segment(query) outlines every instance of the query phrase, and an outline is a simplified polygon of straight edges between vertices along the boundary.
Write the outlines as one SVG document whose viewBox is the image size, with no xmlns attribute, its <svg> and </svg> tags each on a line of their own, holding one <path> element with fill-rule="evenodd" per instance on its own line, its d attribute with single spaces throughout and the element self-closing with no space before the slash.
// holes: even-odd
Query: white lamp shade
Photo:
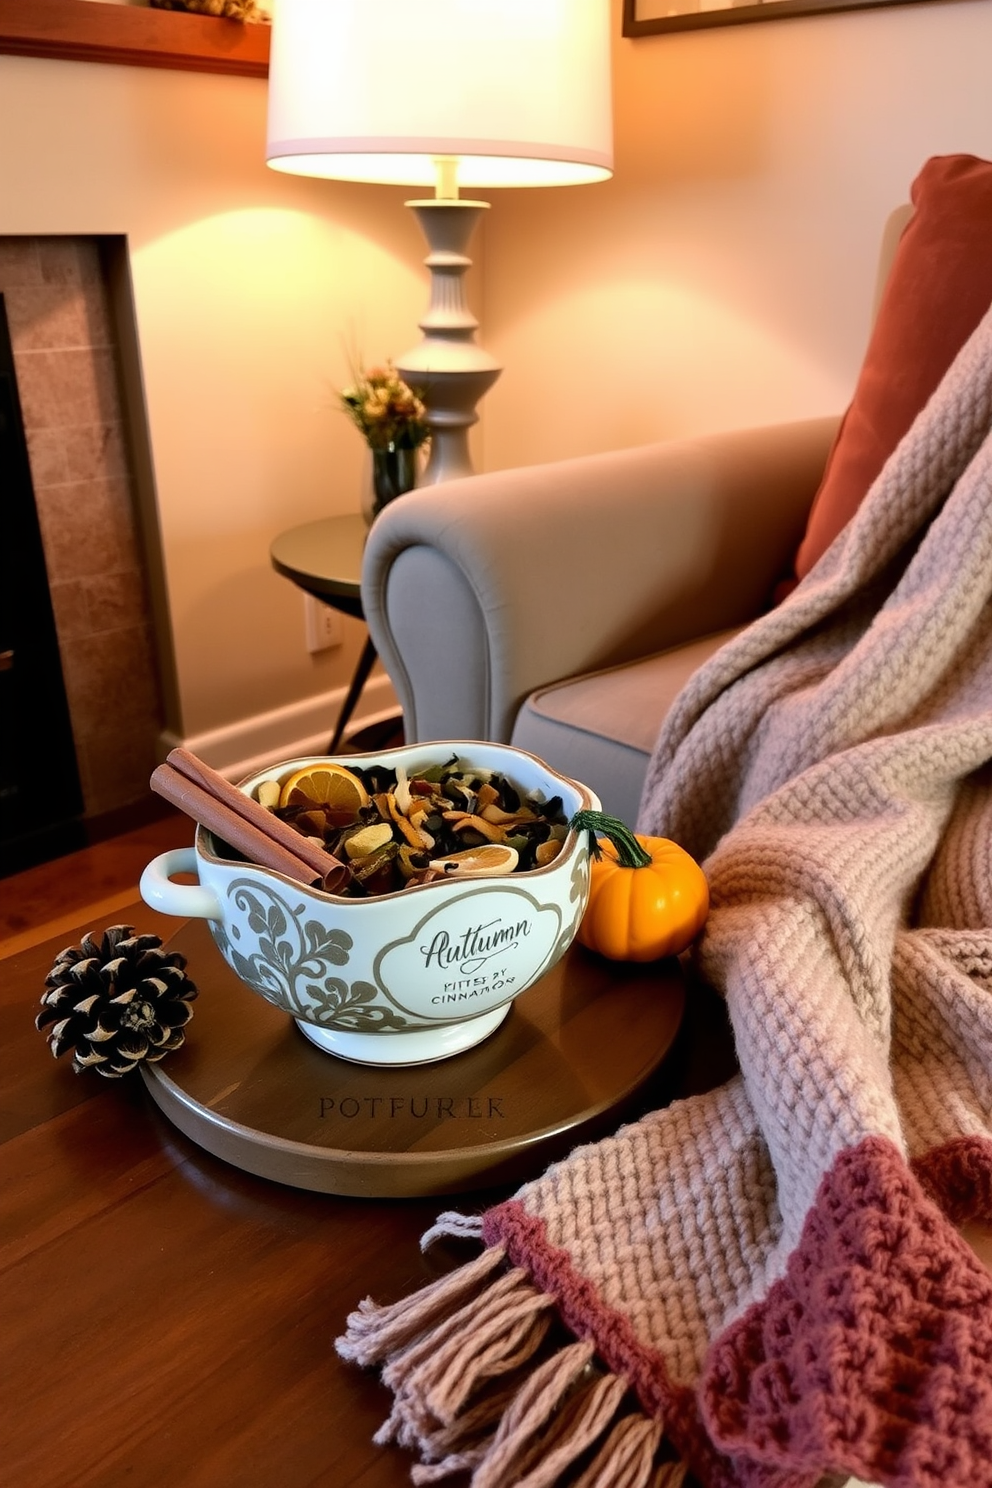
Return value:
<svg viewBox="0 0 992 1488">
<path fill-rule="evenodd" d="M 613 172 L 610 67 L 610 0 L 278 0 L 274 9 L 269 71 L 267 163 L 279 170 L 339 179 L 410 185 L 433 185 L 438 157 L 458 158 L 457 184 L 483 187 L 573 184 L 604 179 Z"/>
</svg>

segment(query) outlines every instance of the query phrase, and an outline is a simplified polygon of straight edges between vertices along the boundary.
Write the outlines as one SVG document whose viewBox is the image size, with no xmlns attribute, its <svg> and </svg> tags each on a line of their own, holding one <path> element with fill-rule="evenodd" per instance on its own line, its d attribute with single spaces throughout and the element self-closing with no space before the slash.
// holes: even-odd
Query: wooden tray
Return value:
<svg viewBox="0 0 992 1488">
<path fill-rule="evenodd" d="M 462 1191 L 534 1176 L 553 1158 L 621 1123 L 672 1047 L 684 1015 L 685 995 L 680 968 L 674 959 L 644 967 L 608 962 L 575 945 L 550 973 L 516 1000 L 500 1029 L 476 1047 L 445 1061 L 413 1068 L 381 1069 L 347 1063 L 312 1046 L 292 1019 L 246 987 L 223 961 L 203 921 L 189 921 L 167 946 L 187 957 L 189 974 L 200 989 L 184 1047 L 159 1064 L 141 1068 L 144 1081 L 156 1104 L 179 1129 L 209 1152 L 247 1171 L 300 1188 L 356 1197 L 411 1197 Z"/>
</svg>

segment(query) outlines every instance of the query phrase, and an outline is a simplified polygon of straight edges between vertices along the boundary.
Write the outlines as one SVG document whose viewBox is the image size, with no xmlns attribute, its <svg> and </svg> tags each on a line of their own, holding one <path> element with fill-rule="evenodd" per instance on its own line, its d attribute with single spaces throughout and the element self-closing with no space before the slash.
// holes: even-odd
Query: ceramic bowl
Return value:
<svg viewBox="0 0 992 1488">
<path fill-rule="evenodd" d="M 141 895 L 150 906 L 173 915 L 205 918 L 224 959 L 246 985 L 294 1018 L 302 1031 L 318 1048 L 354 1062 L 381 1065 L 412 1065 L 445 1058 L 477 1044 L 502 1024 L 513 1000 L 549 970 L 571 944 L 589 897 L 589 834 L 570 832 L 558 856 L 546 867 L 496 876 L 448 878 L 365 899 L 343 897 L 302 885 L 281 874 L 233 857 L 203 826 L 197 826 L 193 848 L 163 853 L 141 875 Z M 500 772 L 522 792 L 545 801 L 560 795 L 565 816 L 600 804 L 590 789 L 555 772 L 537 757 L 511 747 L 472 741 L 443 741 L 339 758 L 346 767 L 403 764 L 409 774 L 457 756 L 470 767 Z M 262 779 L 286 779 L 294 770 L 329 757 L 311 756 L 268 767 L 240 783 L 252 795 Z M 196 873 L 197 885 L 172 882 L 178 873 Z"/>
</svg>

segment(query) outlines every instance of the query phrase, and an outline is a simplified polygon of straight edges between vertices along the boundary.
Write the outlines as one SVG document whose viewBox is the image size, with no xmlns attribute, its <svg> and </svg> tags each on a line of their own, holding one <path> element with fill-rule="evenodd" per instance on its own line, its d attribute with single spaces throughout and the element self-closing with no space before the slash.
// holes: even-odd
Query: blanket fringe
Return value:
<svg viewBox="0 0 992 1488">
<path fill-rule="evenodd" d="M 651 1481 L 656 1453 L 662 1438 L 662 1428 L 658 1422 L 639 1416 L 627 1415 L 617 1423 L 591 1463 L 575 1484 L 573 1488 L 646 1488 Z"/>
<path fill-rule="evenodd" d="M 469 1397 L 483 1383 L 516 1370 L 533 1356 L 548 1330 L 553 1299 L 529 1286 L 524 1272 L 514 1269 L 495 1281 L 487 1295 L 470 1301 L 421 1340 L 402 1350 L 387 1363 L 381 1378 L 400 1400 L 409 1400 L 410 1419 L 422 1412 L 447 1427 L 453 1424 Z"/>
<path fill-rule="evenodd" d="M 481 1216 L 465 1215 L 457 1211 L 445 1211 L 439 1215 L 433 1226 L 422 1235 L 420 1243 L 421 1250 L 425 1251 L 440 1238 L 481 1240 L 483 1233 L 483 1222 Z"/>
<path fill-rule="evenodd" d="M 473 1478 L 473 1488 L 499 1488 L 511 1482 L 518 1488 L 544 1488 L 555 1482 L 559 1473 L 594 1440 L 615 1410 L 625 1389 L 623 1381 L 607 1376 L 577 1395 L 569 1410 L 564 1404 L 569 1391 L 589 1368 L 595 1348 L 590 1341 L 581 1341 L 564 1347 L 536 1368 L 520 1389 L 501 1419 L 490 1450 Z M 551 1419 L 561 1406 L 564 1412 L 556 1422 Z M 602 1420 L 604 1404 L 609 1411 Z M 609 1387 L 608 1395 L 601 1387 Z"/>
<path fill-rule="evenodd" d="M 380 1362 L 392 1351 L 418 1336 L 438 1318 L 451 1310 L 451 1305 L 478 1291 L 487 1277 L 505 1259 L 502 1249 L 486 1249 L 473 1261 L 390 1306 L 379 1306 L 367 1297 L 348 1318 L 346 1333 L 335 1342 L 341 1358 L 366 1366 Z"/>
<path fill-rule="evenodd" d="M 347 1332 L 336 1344 L 340 1356 L 363 1365 L 382 1365 L 382 1381 L 394 1394 L 393 1409 L 373 1439 L 379 1444 L 397 1443 L 421 1459 L 411 1472 L 412 1481 L 423 1488 L 456 1473 L 469 1473 L 472 1488 L 550 1488 L 581 1458 L 576 1488 L 679 1488 L 685 1471 L 679 1463 L 658 1461 L 664 1442 L 663 1425 L 633 1409 L 627 1381 L 597 1364 L 593 1341 L 549 1339 L 555 1314 L 554 1298 L 537 1288 L 522 1268 L 507 1267 L 504 1249 L 494 1247 L 410 1297 L 383 1308 L 366 1299 L 348 1319 Z"/>
</svg>

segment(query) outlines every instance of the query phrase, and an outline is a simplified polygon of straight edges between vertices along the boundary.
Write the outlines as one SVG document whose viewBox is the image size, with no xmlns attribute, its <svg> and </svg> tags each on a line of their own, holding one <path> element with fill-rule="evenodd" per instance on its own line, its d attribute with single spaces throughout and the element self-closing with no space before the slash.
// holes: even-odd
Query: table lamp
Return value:
<svg viewBox="0 0 992 1488">
<path fill-rule="evenodd" d="M 463 280 L 471 262 L 465 251 L 486 202 L 460 198 L 460 187 L 545 186 L 594 182 L 613 174 L 610 69 L 610 0 L 278 0 L 274 8 L 269 71 L 267 162 L 276 170 L 343 180 L 434 187 L 434 198 L 409 201 L 427 240 L 431 287 L 421 343 L 394 361 L 401 376 L 424 396 L 432 438 L 424 485 L 472 473 L 467 431 L 477 420 L 476 403 L 498 378 L 501 368 L 474 340 L 478 322 L 468 308 Z"/>
</svg>

